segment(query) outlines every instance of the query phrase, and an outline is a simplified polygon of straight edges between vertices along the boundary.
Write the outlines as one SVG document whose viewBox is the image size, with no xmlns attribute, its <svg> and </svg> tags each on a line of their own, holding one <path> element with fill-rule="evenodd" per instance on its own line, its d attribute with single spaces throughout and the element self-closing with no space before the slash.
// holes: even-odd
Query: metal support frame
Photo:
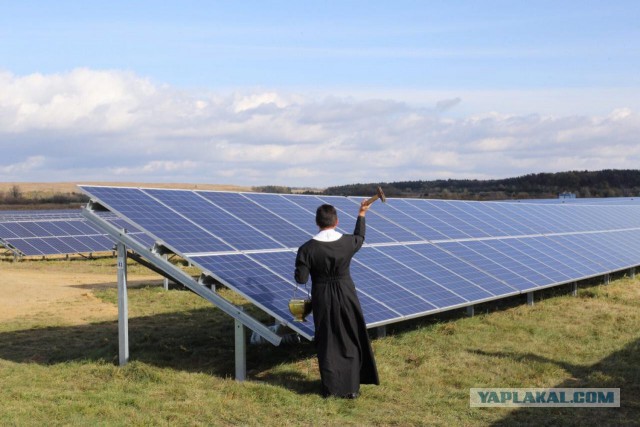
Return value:
<svg viewBox="0 0 640 427">
<path fill-rule="evenodd" d="M 246 377 L 246 328 L 239 320 L 235 319 L 234 321 L 235 329 L 235 374 L 236 380 L 240 381 L 244 381 Z"/>
<path fill-rule="evenodd" d="M 382 338 L 386 337 L 386 326 L 384 325 L 380 326 L 375 328 L 377 338 Z"/>
<path fill-rule="evenodd" d="M 245 327 L 255 332 L 273 345 L 279 345 L 283 339 L 266 326 L 248 314 L 244 313 L 241 308 L 235 305 L 207 287 L 195 280 L 189 275 L 166 260 L 159 254 L 150 250 L 136 240 L 130 237 L 124 230 L 120 230 L 95 214 L 92 208 L 93 203 L 91 202 L 82 212 L 83 216 L 100 229 L 104 230 L 107 234 L 117 242 L 118 253 L 120 258 L 120 250 L 124 251 L 123 271 L 122 280 L 126 284 L 126 248 L 132 249 L 138 256 L 144 257 L 151 264 L 163 271 L 176 282 L 184 286 L 211 303 L 230 316 L 234 318 L 236 325 L 236 376 L 240 381 L 246 377 L 246 346 L 244 338 L 240 339 L 240 335 L 245 336 Z M 126 305 L 120 311 L 120 299 L 124 303 L 127 298 L 119 298 L 119 320 L 124 320 L 127 316 Z M 128 359 L 128 338 L 125 334 L 127 345 L 124 359 Z M 126 322 L 122 322 L 122 330 L 126 332 Z M 122 286 L 124 294 L 126 297 L 126 286 Z M 119 284 L 121 279 L 120 270 L 118 270 Z"/>
<path fill-rule="evenodd" d="M 212 291 L 213 292 L 217 292 L 217 285 L 215 280 L 209 276 L 202 273 L 198 279 L 198 283 L 206 287 Z"/>
<path fill-rule="evenodd" d="M 117 254 L 118 252 L 117 263 L 118 291 L 118 331 L 119 353 L 119 363 L 121 367 L 128 363 L 129 357 L 128 321 L 127 279 L 127 251 L 126 246 L 120 242 L 117 245 Z"/>
<path fill-rule="evenodd" d="M 168 291 L 169 289 L 169 279 L 166 277 L 164 277 L 163 282 L 163 286 L 165 291 Z M 164 260 L 168 262 L 168 254 L 165 254 L 162 256 Z"/>
<path fill-rule="evenodd" d="M 0 244 L 8 253 L 13 255 L 13 261 L 16 262 L 21 261 L 23 258 L 23 253 L 16 248 L 12 245 L 7 242 L 0 240 Z"/>
<path fill-rule="evenodd" d="M 632 267 L 629 272 L 630 278 L 634 279 L 636 274 L 636 267 Z"/>
<path fill-rule="evenodd" d="M 469 317 L 473 317 L 474 315 L 474 305 L 471 305 L 466 307 L 466 315 Z"/>
<path fill-rule="evenodd" d="M 610 284 L 610 274 L 608 273 L 604 275 L 604 284 L 606 285 Z"/>
<path fill-rule="evenodd" d="M 528 292 L 527 293 L 527 305 L 532 306 L 534 305 L 534 292 L 532 291 Z"/>
<path fill-rule="evenodd" d="M 572 296 L 577 296 L 578 284 L 578 282 L 573 282 L 572 285 L 572 290 L 571 292 Z"/>
</svg>

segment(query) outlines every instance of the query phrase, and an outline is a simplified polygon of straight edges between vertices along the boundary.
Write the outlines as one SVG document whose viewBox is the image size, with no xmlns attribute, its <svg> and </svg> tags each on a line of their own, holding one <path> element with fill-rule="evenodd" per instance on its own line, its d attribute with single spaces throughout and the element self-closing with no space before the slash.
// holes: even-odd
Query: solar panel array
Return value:
<svg viewBox="0 0 640 427">
<path fill-rule="evenodd" d="M 79 214 L 79 209 L 60 209 L 58 210 L 4 210 L 0 211 L 0 222 L 11 220 L 18 220 L 31 219 L 35 216 L 40 219 L 69 218 L 77 218 Z"/>
<path fill-rule="evenodd" d="M 527 199 L 505 200 L 505 202 L 526 203 L 549 204 L 547 203 L 556 204 L 592 204 L 590 205 L 598 204 L 621 205 L 629 205 L 636 204 L 640 205 L 640 197 L 602 197 L 598 198 L 564 198 L 542 199 Z"/>
<path fill-rule="evenodd" d="M 351 269 L 367 324 L 371 327 L 597 276 L 640 264 L 640 206 L 552 205 L 410 199 L 388 199 L 386 204 L 376 203 L 367 214 L 366 243 L 353 260 Z M 292 277 L 297 248 L 316 233 L 315 210 L 320 204 L 330 203 L 338 209 L 342 233 L 351 233 L 361 199 L 330 196 L 315 196 L 82 186 L 88 195 L 230 287 L 273 316 L 285 322 L 309 339 L 313 336 L 312 322 L 291 324 L 287 305 L 295 285 Z"/>
<path fill-rule="evenodd" d="M 79 210 L 66 210 L 54 211 L 49 210 L 45 211 L 0 211 L 0 244 L 12 251 L 18 251 L 21 255 L 30 256 L 104 252 L 113 250 L 114 242 L 102 231 L 97 229 L 84 218 Z M 102 217 L 119 228 L 132 228 L 129 224 L 111 213 L 105 213 Z M 152 245 L 154 240 L 138 230 L 132 230 L 132 235 L 148 245 Z"/>
</svg>

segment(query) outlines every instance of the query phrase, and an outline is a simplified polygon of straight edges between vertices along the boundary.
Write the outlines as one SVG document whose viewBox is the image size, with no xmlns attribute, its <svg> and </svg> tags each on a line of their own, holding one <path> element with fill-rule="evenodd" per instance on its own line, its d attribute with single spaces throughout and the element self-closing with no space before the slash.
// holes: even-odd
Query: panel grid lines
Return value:
<svg viewBox="0 0 640 427">
<path fill-rule="evenodd" d="M 368 212 L 366 243 L 353 259 L 351 271 L 368 325 L 379 325 L 569 282 L 609 272 L 630 265 L 640 265 L 640 218 L 640 206 L 601 206 L 581 205 L 579 210 L 572 206 L 389 198 L 386 204 L 377 203 Z M 295 249 L 315 234 L 314 217 L 317 206 L 329 202 L 339 211 L 341 232 L 348 233 L 358 211 L 357 198 L 190 190 L 120 189 L 113 187 L 81 187 L 95 200 L 189 259 L 213 276 L 217 277 L 258 306 L 289 324 L 287 302 L 296 286 L 293 280 Z M 214 236 L 224 247 L 193 241 L 199 237 L 195 231 L 182 240 L 175 233 L 183 226 L 172 221 L 186 221 L 202 235 Z M 309 326 L 292 324 L 293 328 L 307 336 L 312 333 Z M 161 209 L 170 210 L 179 220 Z"/>
<path fill-rule="evenodd" d="M 89 224 L 87 220 L 83 217 L 80 210 L 66 210 L 59 214 L 49 211 L 23 211 L 18 214 L 8 214 L 0 213 L 0 239 L 4 242 L 6 247 L 17 256 L 42 256 L 81 253 L 106 252 L 113 250 L 114 243 L 106 237 L 105 233 Z M 149 238 L 136 228 L 131 227 L 130 235 L 144 243 L 149 242 Z M 109 222 L 114 224 L 121 220 L 112 213 L 99 213 L 100 217 Z"/>
</svg>

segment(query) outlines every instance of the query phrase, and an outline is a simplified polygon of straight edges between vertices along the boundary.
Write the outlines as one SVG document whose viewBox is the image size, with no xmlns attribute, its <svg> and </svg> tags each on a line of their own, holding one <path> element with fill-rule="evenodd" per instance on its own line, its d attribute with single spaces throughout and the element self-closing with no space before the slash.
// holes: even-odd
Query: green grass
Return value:
<svg viewBox="0 0 640 427">
<path fill-rule="evenodd" d="M 594 285 L 580 289 L 577 299 L 566 294 L 566 289 L 546 291 L 533 308 L 523 304 L 523 297 L 477 307 L 475 317 L 469 319 L 458 312 L 388 326 L 387 337 L 373 340 L 382 385 L 362 387 L 362 396 L 353 402 L 319 397 L 319 376 L 312 342 L 293 346 L 248 346 L 248 381 L 241 383 L 234 381 L 233 322 L 224 314 L 190 292 L 179 290 L 164 291 L 156 286 L 140 286 L 129 289 L 131 363 L 122 368 L 117 366 L 117 327 L 116 320 L 79 326 L 48 324 L 41 319 L 33 325 L 8 323 L 0 325 L 0 425 L 423 425 L 637 425 L 640 414 L 640 281 L 623 278 L 606 285 Z M 622 408 L 545 408 L 523 409 L 469 408 L 470 387 L 621 387 Z M 110 260 L 77 262 L 73 268 L 95 269 L 112 268 Z M 94 291 L 101 300 L 116 304 L 115 288 Z"/>
</svg>

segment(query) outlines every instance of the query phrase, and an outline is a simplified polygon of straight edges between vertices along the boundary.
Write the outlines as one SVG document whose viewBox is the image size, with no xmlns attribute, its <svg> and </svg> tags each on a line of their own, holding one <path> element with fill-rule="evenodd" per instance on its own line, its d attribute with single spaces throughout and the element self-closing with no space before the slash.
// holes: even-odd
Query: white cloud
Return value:
<svg viewBox="0 0 640 427">
<path fill-rule="evenodd" d="M 245 95 L 236 95 L 236 98 L 233 103 L 234 111 L 237 113 L 259 108 L 259 107 L 272 104 L 279 108 L 285 108 L 289 103 L 280 95 L 274 92 L 270 92 L 266 93 L 262 93 Z"/>
<path fill-rule="evenodd" d="M 96 71 L 85 69 L 78 69 L 66 74 L 45 75 L 35 74 L 22 77 L 13 77 L 5 72 L 0 78 L 0 107 L 4 114 L 0 115 L 0 123 L 3 131 L 17 133 L 38 129 L 44 130 L 73 129 L 82 133 L 101 131 L 113 132 L 130 128 L 138 117 L 137 112 L 144 108 L 144 103 L 152 102 L 157 89 L 148 81 L 130 73 L 107 71 Z"/>
<path fill-rule="evenodd" d="M 169 173 L 181 171 L 187 169 L 194 169 L 200 166 L 198 162 L 187 160 L 182 161 L 151 161 L 139 167 L 122 167 L 110 168 L 110 170 L 114 175 L 121 176 L 127 176 L 154 173 Z"/>
<path fill-rule="evenodd" d="M 446 115 L 448 109 L 468 104 L 466 97 L 444 97 L 427 107 L 396 99 L 364 99 L 311 96 L 268 90 L 253 90 L 226 95 L 188 91 L 161 85 L 127 72 L 78 69 L 64 74 L 16 76 L 0 72 L 0 143 L 3 154 L 0 164 L 0 177 L 8 181 L 84 180 L 224 182 L 245 185 L 277 184 L 295 186 L 322 186 L 358 182 L 453 178 L 497 178 L 536 172 L 576 169 L 637 168 L 640 152 L 637 136 L 640 132 L 640 113 L 624 103 L 604 114 L 519 114 L 488 109 L 460 116 Z"/>
<path fill-rule="evenodd" d="M 25 159 L 24 161 L 12 164 L 4 165 L 0 164 L 0 177 L 5 176 L 12 176 L 16 175 L 25 174 L 35 170 L 39 168 L 45 164 L 45 160 L 44 156 L 32 156 Z"/>
</svg>

